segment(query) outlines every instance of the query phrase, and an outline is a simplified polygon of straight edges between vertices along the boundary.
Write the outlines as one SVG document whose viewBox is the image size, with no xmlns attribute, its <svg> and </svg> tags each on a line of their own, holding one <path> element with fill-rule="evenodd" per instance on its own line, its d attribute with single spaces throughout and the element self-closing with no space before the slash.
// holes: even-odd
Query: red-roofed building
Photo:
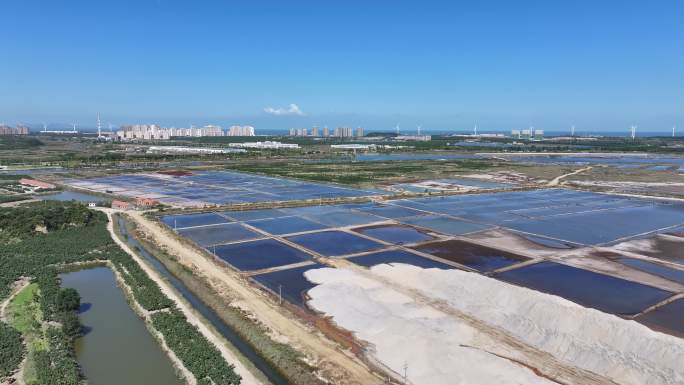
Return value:
<svg viewBox="0 0 684 385">
<path fill-rule="evenodd" d="M 47 189 L 53 189 L 57 187 L 53 184 L 37 180 L 25 178 L 21 178 L 19 182 L 20 184 L 33 187 Z"/>
<path fill-rule="evenodd" d="M 154 206 L 158 204 L 158 201 L 155 200 L 150 198 L 145 198 L 140 197 L 136 198 L 135 203 L 137 207 L 150 207 Z"/>
<path fill-rule="evenodd" d="M 121 209 L 125 210 L 130 208 L 131 207 L 130 203 L 124 201 L 118 200 L 113 200 L 111 204 L 111 207 L 117 209 Z"/>
</svg>

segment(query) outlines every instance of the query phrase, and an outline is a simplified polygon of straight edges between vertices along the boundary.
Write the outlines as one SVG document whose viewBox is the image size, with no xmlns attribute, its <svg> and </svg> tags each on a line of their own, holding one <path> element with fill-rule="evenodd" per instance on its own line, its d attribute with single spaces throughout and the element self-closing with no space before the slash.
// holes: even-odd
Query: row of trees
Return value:
<svg viewBox="0 0 684 385">
<path fill-rule="evenodd" d="M 226 363 L 221 354 L 195 327 L 189 323 L 184 315 L 179 311 L 175 309 L 169 312 L 160 312 L 153 314 L 152 318 L 154 327 L 162 333 L 168 345 L 183 362 L 184 366 L 194 374 L 198 381 L 198 385 L 222 384 L 220 385 L 239 384 L 241 380 L 240 376 L 234 372 L 234 366 Z"/>
<path fill-rule="evenodd" d="M 24 239 L 35 234 L 37 231 L 46 232 L 61 230 L 72 227 L 88 226 L 106 222 L 106 217 L 103 213 L 90 210 L 84 205 L 76 202 L 43 201 L 17 207 L 0 208 L 0 234 L 6 239 L 13 237 L 19 239 Z"/>
<path fill-rule="evenodd" d="M 24 354 L 24 348 L 22 342 L 21 335 L 17 330 L 10 326 L 0 322 L 0 379 L 12 373 L 18 366 Z"/>
<path fill-rule="evenodd" d="M 102 252 L 113 244 L 106 227 L 106 215 L 88 210 L 83 204 L 71 202 L 48 202 L 18 207 L 0 209 L 0 300 L 9 296 L 11 284 L 21 277 L 30 277 L 33 282 L 38 284 L 40 294 L 38 298 L 43 320 L 51 322 L 45 328 L 44 337 L 48 344 L 47 349 L 32 351 L 31 356 L 38 383 L 49 385 L 75 385 L 81 381 L 78 365 L 73 350 L 73 339 L 80 334 L 81 328 L 76 311 L 80 305 L 80 296 L 74 290 L 61 288 L 58 280 L 59 266 L 68 263 L 88 261 L 102 258 Z M 4 377 L 16 369 L 26 353 L 22 343 L 21 334 L 10 326 L 0 322 L 0 377 Z M 47 235 L 36 231 L 38 224 L 49 230 Z"/>
<path fill-rule="evenodd" d="M 174 302 L 163 294 L 157 284 L 153 281 L 147 275 L 133 259 L 117 246 L 111 248 L 107 254 L 108 259 L 113 263 L 122 276 L 124 280 L 131 289 L 136 300 L 145 310 L 152 311 L 172 307 Z"/>
<path fill-rule="evenodd" d="M 76 311 L 80 305 L 80 295 L 74 290 L 60 287 L 58 275 L 65 264 L 98 260 L 108 260 L 112 262 L 130 288 L 136 301 L 147 311 L 166 309 L 170 311 L 156 313 L 153 317 L 153 324 L 164 336 L 170 346 L 202 384 L 231 385 L 240 383 L 240 376 L 235 373 L 232 365 L 226 363 L 219 351 L 175 308 L 173 303 L 147 275 L 131 257 L 114 244 L 106 228 L 106 216 L 91 210 L 79 203 L 67 202 L 55 202 L 45 206 L 41 204 L 26 207 L 8 208 L 0 210 L 0 232 L 13 232 L 17 238 L 3 244 L 0 237 L 0 300 L 9 294 L 11 284 L 21 277 L 30 277 L 33 282 L 38 283 L 40 295 L 38 299 L 44 320 L 49 322 L 46 327 L 44 336 L 49 345 L 47 349 L 33 352 L 31 356 L 39 383 L 50 385 L 77 385 L 81 380 L 73 348 L 73 340 L 82 332 Z M 0 378 L 15 370 L 25 354 L 19 332 L 7 325 L 0 323 Z M 47 234 L 37 233 L 33 227 L 21 225 L 25 221 L 47 225 L 51 230 Z"/>
</svg>

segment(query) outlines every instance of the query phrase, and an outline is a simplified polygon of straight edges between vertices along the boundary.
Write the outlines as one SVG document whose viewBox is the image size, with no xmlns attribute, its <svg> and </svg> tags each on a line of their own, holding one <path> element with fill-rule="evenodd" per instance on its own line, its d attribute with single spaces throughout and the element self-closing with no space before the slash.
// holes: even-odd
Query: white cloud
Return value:
<svg viewBox="0 0 684 385">
<path fill-rule="evenodd" d="M 279 116 L 286 116 L 290 115 L 295 116 L 305 116 L 304 112 L 299 108 L 299 106 L 293 103 L 294 104 L 289 104 L 288 108 L 278 108 L 268 107 L 264 108 L 264 112 L 268 114 Z"/>
</svg>

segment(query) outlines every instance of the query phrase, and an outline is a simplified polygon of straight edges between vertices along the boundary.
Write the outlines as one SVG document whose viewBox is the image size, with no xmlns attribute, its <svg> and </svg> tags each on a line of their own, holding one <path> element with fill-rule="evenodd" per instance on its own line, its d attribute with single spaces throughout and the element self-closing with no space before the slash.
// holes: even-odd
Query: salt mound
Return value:
<svg viewBox="0 0 684 385">
<path fill-rule="evenodd" d="M 519 384 L 546 385 L 555 383 L 535 375 L 530 369 L 486 352 L 475 347 L 488 340 L 486 335 L 432 307 L 418 304 L 409 297 L 376 281 L 365 278 L 352 270 L 324 268 L 306 272 L 306 277 L 321 284 L 308 292 L 312 299 L 309 304 L 316 309 L 333 316 L 336 323 L 346 329 L 354 331 L 358 337 L 373 344 L 375 358 L 395 372 L 403 375 L 405 364 L 408 378 L 412 384 L 441 385 L 474 384 Z"/>
<path fill-rule="evenodd" d="M 486 347 L 492 344 L 482 333 L 426 305 L 421 305 L 387 285 L 369 278 L 375 275 L 395 284 L 418 292 L 425 297 L 441 300 L 455 309 L 502 330 L 528 344 L 553 355 L 562 362 L 608 377 L 621 384 L 647 385 L 684 383 L 684 342 L 678 338 L 655 332 L 636 322 L 580 306 L 559 297 L 516 286 L 477 274 L 456 270 L 424 269 L 408 265 L 375 265 L 369 274 L 362 274 L 349 269 L 317 269 L 306 272 L 307 278 L 320 285 L 309 291 L 312 307 L 332 316 L 341 327 L 354 331 L 361 338 L 375 345 L 377 359 L 401 374 L 405 359 L 409 364 L 409 377 L 414 384 L 509 383 L 526 384 L 547 383 L 527 369 L 495 356 L 466 346 Z"/>
</svg>

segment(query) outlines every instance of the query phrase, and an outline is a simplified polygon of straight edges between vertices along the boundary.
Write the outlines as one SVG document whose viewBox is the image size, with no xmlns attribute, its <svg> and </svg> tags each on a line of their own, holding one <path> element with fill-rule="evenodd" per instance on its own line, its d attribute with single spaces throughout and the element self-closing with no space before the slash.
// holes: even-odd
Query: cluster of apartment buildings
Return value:
<svg viewBox="0 0 684 385">
<path fill-rule="evenodd" d="M 16 127 L 11 127 L 7 125 L 1 124 L 0 125 L 0 136 L 21 135 L 28 135 L 29 133 L 29 128 L 25 126 L 21 125 L 17 125 Z"/>
<path fill-rule="evenodd" d="M 221 126 L 213 125 L 208 125 L 201 127 L 182 128 L 168 127 L 161 127 L 155 124 L 138 124 L 134 125 L 127 125 L 123 126 L 116 132 L 115 139 L 120 140 L 133 140 L 137 139 L 150 140 L 167 140 L 173 137 L 205 137 L 228 136 L 255 136 L 255 131 L 254 127 L 248 125 L 244 126 L 234 125 L 225 130 Z"/>
<path fill-rule="evenodd" d="M 363 137 L 364 135 L 364 129 L 361 127 L 357 127 L 355 134 L 353 128 L 349 127 L 337 127 L 331 132 L 327 126 L 322 128 L 322 132 L 319 131 L 319 127 L 315 126 L 312 129 L 310 135 L 307 128 L 291 128 L 289 131 L 289 136 L 297 136 L 304 137 L 308 136 L 315 137 L 336 137 L 340 138 Z"/>
<path fill-rule="evenodd" d="M 266 149 L 298 149 L 300 145 L 296 144 L 284 143 L 276 141 L 261 141 L 257 142 L 230 143 L 228 147 L 243 148 Z"/>
<path fill-rule="evenodd" d="M 511 137 L 518 139 L 537 140 L 544 140 L 544 130 L 524 129 L 522 130 L 511 130 Z"/>
</svg>

